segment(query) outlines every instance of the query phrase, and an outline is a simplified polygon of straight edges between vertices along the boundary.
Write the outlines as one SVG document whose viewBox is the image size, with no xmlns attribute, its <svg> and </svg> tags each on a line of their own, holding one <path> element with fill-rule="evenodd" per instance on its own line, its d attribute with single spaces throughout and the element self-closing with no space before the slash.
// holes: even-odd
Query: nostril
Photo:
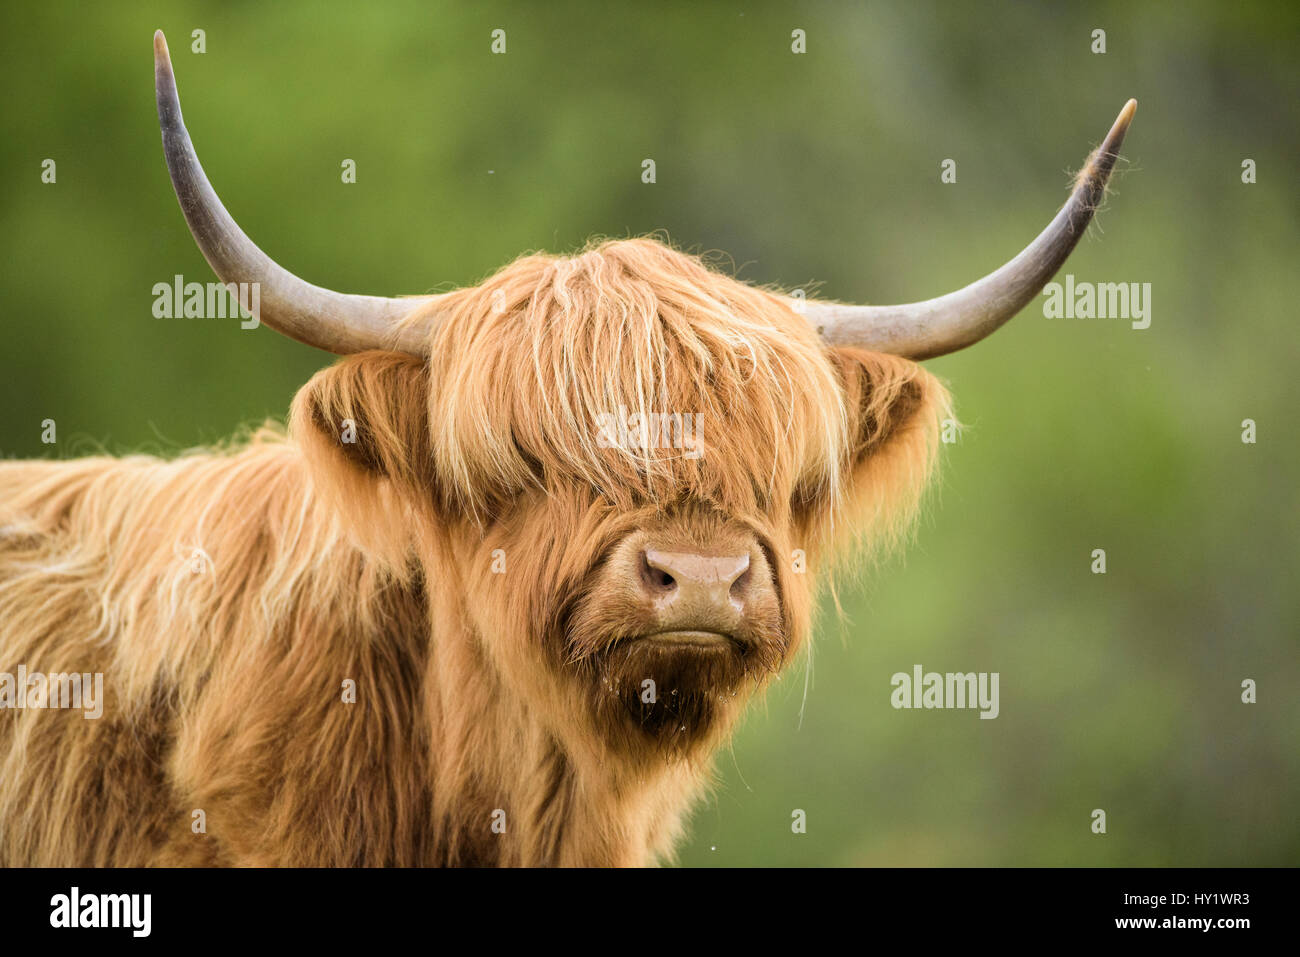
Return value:
<svg viewBox="0 0 1300 957">
<path fill-rule="evenodd" d="M 673 590 L 676 586 L 676 581 L 667 571 L 652 564 L 644 551 L 641 555 L 641 565 L 640 570 L 642 579 L 651 592 L 665 592 Z"/>
<path fill-rule="evenodd" d="M 743 603 L 747 594 L 752 575 L 752 569 L 747 567 L 745 571 L 733 582 L 730 588 L 730 597 L 734 601 Z"/>
</svg>

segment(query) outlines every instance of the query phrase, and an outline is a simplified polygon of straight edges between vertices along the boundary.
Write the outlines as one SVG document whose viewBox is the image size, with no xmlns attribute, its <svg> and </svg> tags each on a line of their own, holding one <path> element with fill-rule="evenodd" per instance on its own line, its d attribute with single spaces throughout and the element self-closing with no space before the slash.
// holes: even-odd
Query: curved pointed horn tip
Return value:
<svg viewBox="0 0 1300 957">
<path fill-rule="evenodd" d="M 1100 191 L 1104 190 L 1118 156 L 1119 151 L 1137 108 L 1137 100 L 1131 98 L 1126 102 L 1103 141 L 1090 155 L 1075 179 L 1075 190 L 1090 198 L 1090 205 L 1095 206 L 1100 197 Z"/>
<path fill-rule="evenodd" d="M 180 103 L 173 69 L 165 36 L 161 30 L 156 30 L 154 36 L 155 84 L 155 94 L 160 126 L 166 143 L 169 132 L 174 132 L 177 127 L 182 125 Z"/>
<path fill-rule="evenodd" d="M 1135 114 L 1137 106 L 1137 100 L 1130 98 L 1120 112 L 1098 150 L 1098 155 L 1105 154 L 1116 154 L 1125 136 Z"/>
<path fill-rule="evenodd" d="M 1106 138 L 1107 142 L 1123 137 L 1129 127 L 1137 108 L 1137 99 L 1130 98 L 1120 112 Z"/>
<path fill-rule="evenodd" d="M 155 83 L 156 87 L 169 86 L 174 87 L 174 74 L 167 44 L 164 34 L 161 30 L 156 30 L 154 36 Z"/>
</svg>

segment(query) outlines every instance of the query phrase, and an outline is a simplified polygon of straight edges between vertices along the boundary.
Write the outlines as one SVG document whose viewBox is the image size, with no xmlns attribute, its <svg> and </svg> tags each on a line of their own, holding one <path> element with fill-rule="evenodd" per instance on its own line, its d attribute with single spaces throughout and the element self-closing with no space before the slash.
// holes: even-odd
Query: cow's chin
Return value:
<svg viewBox="0 0 1300 957">
<path fill-rule="evenodd" d="M 724 732 L 750 693 L 781 666 L 785 644 L 780 636 L 726 635 L 707 631 L 679 630 L 653 632 L 612 642 L 586 663 L 599 724 L 608 732 L 614 743 L 640 749 L 648 745 L 666 753 L 685 753 L 716 739 L 719 733 Z"/>
</svg>

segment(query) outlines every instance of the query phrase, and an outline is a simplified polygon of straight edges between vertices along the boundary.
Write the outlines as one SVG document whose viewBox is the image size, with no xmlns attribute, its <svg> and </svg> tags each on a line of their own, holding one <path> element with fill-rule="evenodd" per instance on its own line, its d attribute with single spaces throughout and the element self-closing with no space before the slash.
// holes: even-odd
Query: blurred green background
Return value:
<svg viewBox="0 0 1300 957">
<path fill-rule="evenodd" d="M 788 672 L 718 760 L 720 789 L 698 812 L 680 858 L 685 865 L 1178 865 L 1297 863 L 1299 636 L 1296 269 L 1300 248 L 1297 4 L 659 4 L 48 4 L 0 12 L 0 174 L 2 455 L 67 457 L 97 448 L 175 452 L 285 411 L 293 394 L 330 356 L 230 321 L 153 319 L 154 282 L 212 278 L 182 222 L 162 161 L 152 87 L 151 31 L 167 31 L 189 128 L 214 184 L 250 236 L 300 276 L 341 290 L 398 295 L 473 283 L 526 250 L 570 251 L 592 235 L 626 236 L 663 228 L 680 247 L 726 252 L 743 279 L 797 286 L 818 280 L 826 296 L 881 303 L 922 298 L 958 287 L 1008 259 L 1051 218 L 1078 167 L 1130 95 L 1141 102 L 1109 204 L 1065 269 L 1081 280 L 1152 283 L 1152 326 L 1135 332 L 1125 320 L 1046 320 L 1036 304 L 982 347 L 929 363 L 952 386 L 967 432 L 945 451 L 944 476 L 910 549 L 846 593 L 847 626 L 824 615 L 806 693 L 803 669 Z M 999 671 L 1002 715 L 891 709 L 889 676 L 919 663 L 931 671 Z M 40 444 L 43 418 L 58 421 L 58 446 Z M 1090 833 L 1092 808 L 1107 810 L 1108 834 Z M 1092 549 L 1107 549 L 1108 574 L 1090 573 Z M 1240 703 L 1242 679 L 1258 681 L 1258 704 Z M 940 184 L 943 159 L 957 160 L 957 184 Z M 357 161 L 357 183 L 340 183 L 342 159 Z M 1241 183 L 1242 159 L 1257 161 L 1258 183 Z M 41 183 L 42 159 L 57 161 L 57 184 Z M 495 28 L 506 30 L 507 54 L 488 51 Z M 807 31 L 807 54 L 791 53 L 793 29 Z M 1244 418 L 1258 422 L 1258 443 L 1242 444 Z M 1090 52 L 1093 29 L 1106 29 L 1107 53 Z M 794 808 L 807 811 L 807 834 L 791 833 Z M 645 157 L 657 161 L 657 184 L 639 178 Z M 206 54 L 190 52 L 192 30 L 205 30 Z"/>
</svg>

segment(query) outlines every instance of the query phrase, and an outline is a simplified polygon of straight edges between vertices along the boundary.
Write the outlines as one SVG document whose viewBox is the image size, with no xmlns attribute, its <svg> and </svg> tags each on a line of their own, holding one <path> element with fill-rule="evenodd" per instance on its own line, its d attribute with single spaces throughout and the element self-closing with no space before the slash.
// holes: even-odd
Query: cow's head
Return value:
<svg viewBox="0 0 1300 957">
<path fill-rule="evenodd" d="M 571 257 L 527 256 L 475 287 L 411 300 L 344 295 L 309 285 L 276 265 L 239 230 L 209 186 L 184 127 L 162 35 L 155 41 L 158 105 L 167 162 L 183 210 L 202 252 L 224 282 L 260 283 L 261 322 L 291 337 L 348 357 L 315 377 L 296 398 L 291 426 L 311 458 L 313 476 L 378 562 L 398 566 L 419 555 L 438 619 L 472 637 L 472 649 L 506 688 L 557 723 L 556 734 L 603 740 L 627 756 L 687 753 L 715 743 L 750 692 L 783 667 L 808 637 L 815 590 L 851 541 L 886 542 L 906 527 L 929 474 L 947 392 L 915 361 L 957 350 L 988 335 L 1037 295 L 1081 237 L 1099 200 L 1135 106 L 1130 100 L 1053 222 L 1019 255 L 989 276 L 944 297 L 902 306 L 867 307 L 801 300 L 736 281 L 651 238 L 603 242 Z"/>
</svg>

